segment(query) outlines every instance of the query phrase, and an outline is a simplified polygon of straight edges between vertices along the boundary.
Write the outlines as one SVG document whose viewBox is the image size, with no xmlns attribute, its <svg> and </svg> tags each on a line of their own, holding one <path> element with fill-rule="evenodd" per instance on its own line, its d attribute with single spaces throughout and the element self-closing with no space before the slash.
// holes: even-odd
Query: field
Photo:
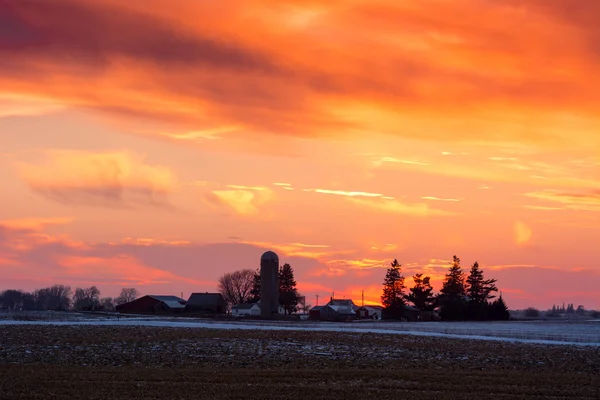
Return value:
<svg viewBox="0 0 600 400">
<path fill-rule="evenodd" d="M 322 398 L 359 399 L 369 398 L 454 399 L 490 398 L 499 399 L 600 399 L 600 346 L 585 345 L 522 343 L 506 340 L 477 340 L 417 335 L 372 333 L 367 326 L 361 332 L 342 331 L 333 324 L 328 331 L 314 328 L 281 330 L 289 326 L 237 324 L 237 330 L 219 323 L 209 329 L 197 322 L 138 321 L 62 323 L 0 323 L 0 399 L 193 399 L 200 398 L 223 399 L 318 399 Z"/>
</svg>

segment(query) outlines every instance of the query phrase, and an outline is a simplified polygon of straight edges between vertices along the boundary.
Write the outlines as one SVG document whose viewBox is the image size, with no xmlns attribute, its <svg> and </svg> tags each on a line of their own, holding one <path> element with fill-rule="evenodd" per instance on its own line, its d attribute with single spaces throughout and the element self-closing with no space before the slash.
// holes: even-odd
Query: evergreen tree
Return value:
<svg viewBox="0 0 600 400">
<path fill-rule="evenodd" d="M 294 272 L 292 267 L 287 263 L 282 266 L 279 272 L 279 287 L 280 303 L 284 309 L 286 314 L 291 314 L 297 311 L 299 300 L 298 293 L 296 287 L 296 282 L 294 278 Z"/>
<path fill-rule="evenodd" d="M 494 279 L 485 279 L 483 272 L 479 267 L 478 261 L 472 265 L 469 275 L 466 280 L 466 294 L 468 299 L 467 314 L 468 319 L 482 320 L 487 318 L 488 300 L 492 299 L 495 297 L 492 293 L 497 291 L 497 288 L 495 284 L 496 280 Z"/>
<path fill-rule="evenodd" d="M 253 279 L 252 286 L 250 293 L 249 303 L 255 303 L 261 300 L 261 284 L 260 269 L 256 269 L 258 270 L 254 273 Z"/>
<path fill-rule="evenodd" d="M 414 283 L 414 287 L 410 289 L 410 293 L 406 296 L 406 300 L 412 303 L 417 308 L 422 311 L 431 311 L 434 309 L 436 300 L 433 294 L 433 289 L 430 283 L 430 276 L 423 277 L 423 273 L 413 276 Z"/>
<path fill-rule="evenodd" d="M 510 320 L 510 313 L 507 306 L 504 301 L 501 294 L 497 299 L 490 304 L 490 318 L 493 320 Z"/>
<path fill-rule="evenodd" d="M 574 305 L 572 304 L 568 304 L 566 311 L 567 314 L 573 314 L 575 312 Z"/>
<path fill-rule="evenodd" d="M 383 293 L 381 297 L 381 301 L 383 308 L 383 317 L 391 319 L 399 319 L 403 317 L 405 304 L 403 290 L 405 289 L 404 280 L 405 279 L 401 274 L 401 266 L 395 258 L 390 267 L 387 271 L 383 285 Z"/>
<path fill-rule="evenodd" d="M 445 276 L 444 282 L 438 298 L 441 306 L 441 315 L 442 319 L 451 320 L 460 320 L 464 319 L 465 298 L 466 293 L 464 273 L 460 265 L 460 259 L 456 256 L 454 256 L 448 272 Z"/>
</svg>

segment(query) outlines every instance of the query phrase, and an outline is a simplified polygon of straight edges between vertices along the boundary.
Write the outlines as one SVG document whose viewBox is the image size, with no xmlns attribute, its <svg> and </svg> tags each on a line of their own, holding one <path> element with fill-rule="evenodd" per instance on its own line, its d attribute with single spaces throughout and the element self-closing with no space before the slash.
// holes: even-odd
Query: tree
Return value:
<svg viewBox="0 0 600 400">
<path fill-rule="evenodd" d="M 466 284 L 465 289 L 468 300 L 466 311 L 466 315 L 468 319 L 482 320 L 487 318 L 488 305 L 488 301 L 495 297 L 492 293 L 497 292 L 497 288 L 495 284 L 496 280 L 494 279 L 485 279 L 483 272 L 479 267 L 478 261 L 472 265 L 469 275 L 466 280 Z"/>
<path fill-rule="evenodd" d="M 33 294 L 28 292 L 24 292 L 26 293 L 23 293 L 22 298 L 23 310 L 27 310 L 30 311 L 35 310 L 35 298 Z"/>
<path fill-rule="evenodd" d="M 35 308 L 38 310 L 44 310 L 65 311 L 69 309 L 71 304 L 71 298 L 72 292 L 70 286 L 58 285 L 53 286 L 36 290 L 33 295 L 35 299 Z"/>
<path fill-rule="evenodd" d="M 281 268 L 279 272 L 279 297 L 281 306 L 284 308 L 286 314 L 291 314 L 297 311 L 299 300 L 299 296 L 296 287 L 296 283 L 293 269 L 290 265 L 286 263 Z"/>
<path fill-rule="evenodd" d="M 93 311 L 98 309 L 101 307 L 100 294 L 100 290 L 95 286 L 88 288 L 77 288 L 73 297 L 73 306 L 75 310 L 82 311 Z"/>
<path fill-rule="evenodd" d="M 438 299 L 441 305 L 441 315 L 442 319 L 453 320 L 460 320 L 464 318 L 465 294 L 466 294 L 465 285 L 465 278 L 460 263 L 460 259 L 455 255 L 452 262 L 450 262 L 450 267 L 448 272 L 445 276 L 442 288 Z"/>
<path fill-rule="evenodd" d="M 0 294 L 0 304 L 5 308 L 10 310 L 14 310 L 22 308 L 23 292 L 19 290 L 6 290 Z"/>
<path fill-rule="evenodd" d="M 302 313 L 307 314 L 308 314 L 313 305 L 306 303 L 306 298 L 305 296 L 298 293 L 298 300 L 299 298 L 298 306 L 298 310 L 302 311 Z"/>
<path fill-rule="evenodd" d="M 401 266 L 395 258 L 387 272 L 383 284 L 383 292 L 381 297 L 381 301 L 383 308 L 383 317 L 389 319 L 399 319 L 403 317 L 405 305 L 403 292 L 405 288 L 404 282 L 404 278 L 401 273 Z"/>
<path fill-rule="evenodd" d="M 531 307 L 530 307 L 524 310 L 524 316 L 527 318 L 539 318 L 540 316 L 540 312 L 538 309 Z"/>
<path fill-rule="evenodd" d="M 573 304 L 572 303 L 568 305 L 566 311 L 567 314 L 571 314 L 575 313 L 575 309 Z"/>
<path fill-rule="evenodd" d="M 258 270 L 255 272 L 253 277 L 252 288 L 250 292 L 250 298 L 249 302 L 251 303 L 255 303 L 261 300 L 261 282 L 260 269 L 256 269 Z"/>
<path fill-rule="evenodd" d="M 436 300 L 433 293 L 433 289 L 430 283 L 430 276 L 423 277 L 423 273 L 413 276 L 414 283 L 414 287 L 409 289 L 411 293 L 406 296 L 406 300 L 412 303 L 417 308 L 422 311 L 431 311 L 434 309 Z"/>
<path fill-rule="evenodd" d="M 105 297 L 100 300 L 100 304 L 103 311 L 106 311 L 111 312 L 115 310 L 115 306 L 114 299 L 110 297 Z"/>
<path fill-rule="evenodd" d="M 583 305 L 579 305 L 575 311 L 577 315 L 584 316 L 586 313 L 585 307 Z"/>
<path fill-rule="evenodd" d="M 122 288 L 120 294 L 115 300 L 116 305 L 121 305 L 135 300 L 139 297 L 139 293 L 136 288 Z"/>
<path fill-rule="evenodd" d="M 490 304 L 489 315 L 491 320 L 510 320 L 510 313 L 507 306 L 504 301 L 501 294 L 497 299 Z"/>
<path fill-rule="evenodd" d="M 247 303 L 250 299 L 250 295 L 253 284 L 254 276 L 254 272 L 249 269 L 243 269 L 231 273 L 227 273 L 220 277 L 218 285 L 219 291 L 223 296 L 229 307 L 239 304 Z"/>
<path fill-rule="evenodd" d="M 498 290 L 495 284 L 497 280 L 495 279 L 484 279 L 483 271 L 479 267 L 478 261 L 472 265 L 469 275 L 466 280 L 466 293 L 470 301 L 473 301 L 479 303 L 484 303 L 496 297 L 491 293 L 497 292 Z"/>
</svg>

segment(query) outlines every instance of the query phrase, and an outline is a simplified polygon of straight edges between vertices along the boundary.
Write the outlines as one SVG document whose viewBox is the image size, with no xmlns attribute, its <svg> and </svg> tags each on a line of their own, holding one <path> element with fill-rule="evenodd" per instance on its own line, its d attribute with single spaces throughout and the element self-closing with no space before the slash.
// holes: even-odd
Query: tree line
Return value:
<svg viewBox="0 0 600 400">
<path fill-rule="evenodd" d="M 110 297 L 102 297 L 100 291 L 95 285 L 88 288 L 77 288 L 73 291 L 70 286 L 62 285 L 54 285 L 49 287 L 38 289 L 32 292 L 11 289 L 0 292 L 0 309 L 9 310 L 42 311 L 67 311 L 71 310 L 80 311 L 114 311 L 116 306 L 122 304 L 135 300 L 139 297 L 139 292 L 134 288 L 123 288 L 119 296 L 114 298 Z"/>
<path fill-rule="evenodd" d="M 463 271 L 460 258 L 455 255 L 445 276 L 440 293 L 434 294 L 430 277 L 425 276 L 421 273 L 413 276 L 414 285 L 406 292 L 405 278 L 402 274 L 401 267 L 397 260 L 393 261 L 385 276 L 381 301 L 383 308 L 382 317 L 388 319 L 403 319 L 407 312 L 407 305 L 411 304 L 421 312 L 432 312 L 439 307 L 440 318 L 444 320 L 510 320 L 510 314 L 501 294 L 497 299 L 495 293 L 499 291 L 496 285 L 496 279 L 486 279 L 477 262 L 473 263 L 468 274 Z"/>
<path fill-rule="evenodd" d="M 260 268 L 254 271 L 250 269 L 244 269 L 225 274 L 219 278 L 218 287 L 219 291 L 223 296 L 227 304 L 229 309 L 238 304 L 249 304 L 258 302 L 261 298 L 261 285 Z M 294 275 L 294 271 L 290 264 L 287 263 L 280 267 L 278 274 L 279 282 L 279 303 L 284 310 L 285 314 L 291 314 L 299 311 L 306 312 L 312 307 L 308 304 L 306 304 L 305 297 L 298 292 Z"/>
</svg>

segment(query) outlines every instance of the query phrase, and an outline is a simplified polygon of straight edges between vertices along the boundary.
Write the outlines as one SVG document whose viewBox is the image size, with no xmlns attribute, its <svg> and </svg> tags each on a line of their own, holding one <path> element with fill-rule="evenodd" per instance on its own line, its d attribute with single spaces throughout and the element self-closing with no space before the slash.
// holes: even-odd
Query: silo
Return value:
<svg viewBox="0 0 600 400">
<path fill-rule="evenodd" d="M 261 285 L 261 317 L 265 318 L 269 318 L 278 313 L 279 305 L 279 281 L 278 277 L 279 267 L 279 259 L 276 253 L 267 250 L 261 257 L 260 267 Z"/>
</svg>

